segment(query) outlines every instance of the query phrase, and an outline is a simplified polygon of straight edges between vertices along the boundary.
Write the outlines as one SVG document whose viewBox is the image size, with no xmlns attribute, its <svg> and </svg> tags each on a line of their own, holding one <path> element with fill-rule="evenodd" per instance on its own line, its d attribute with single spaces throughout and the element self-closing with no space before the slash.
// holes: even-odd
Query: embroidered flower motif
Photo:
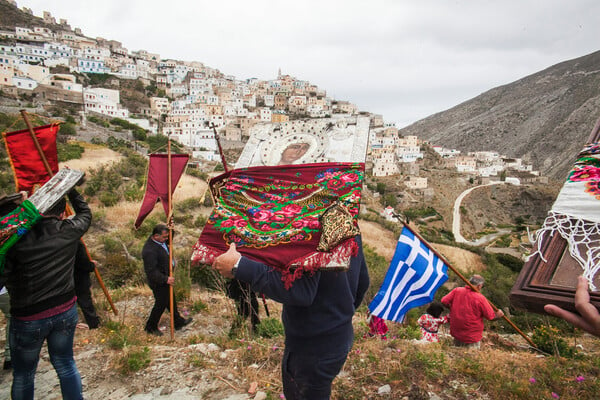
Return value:
<svg viewBox="0 0 600 400">
<path fill-rule="evenodd" d="M 261 210 L 254 213 L 253 218 L 254 220 L 259 221 L 270 221 L 272 217 L 273 214 L 272 211 L 268 210 Z"/>
<path fill-rule="evenodd" d="M 355 173 L 344 173 L 340 178 L 341 181 L 345 183 L 351 183 L 355 182 L 359 180 L 359 175 Z"/>
<path fill-rule="evenodd" d="M 594 180 L 595 181 L 600 180 L 600 168 L 595 167 L 587 165 L 585 166 L 579 167 L 573 170 L 569 176 L 569 180 L 573 182 Z"/>
<path fill-rule="evenodd" d="M 293 217 L 301 213 L 302 209 L 301 205 L 291 203 L 293 204 L 290 204 L 286 205 L 281 209 L 280 213 L 281 213 L 287 217 Z"/>
</svg>

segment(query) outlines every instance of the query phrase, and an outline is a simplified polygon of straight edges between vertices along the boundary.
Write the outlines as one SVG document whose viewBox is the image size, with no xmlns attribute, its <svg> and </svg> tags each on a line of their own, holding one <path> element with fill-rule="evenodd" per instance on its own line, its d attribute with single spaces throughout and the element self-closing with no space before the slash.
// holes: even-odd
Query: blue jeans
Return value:
<svg viewBox="0 0 600 400">
<path fill-rule="evenodd" d="M 73 399 L 78 400 L 83 399 L 81 379 L 73 357 L 73 339 L 78 317 L 75 303 L 69 310 L 51 317 L 34 321 L 23 321 L 12 317 L 9 336 L 13 369 L 13 381 L 11 390 L 12 400 L 28 399 L 32 400 L 34 396 L 34 381 L 40 353 L 43 344 L 46 339 L 51 362 L 59 378 L 63 399 L 69 400 Z"/>
</svg>

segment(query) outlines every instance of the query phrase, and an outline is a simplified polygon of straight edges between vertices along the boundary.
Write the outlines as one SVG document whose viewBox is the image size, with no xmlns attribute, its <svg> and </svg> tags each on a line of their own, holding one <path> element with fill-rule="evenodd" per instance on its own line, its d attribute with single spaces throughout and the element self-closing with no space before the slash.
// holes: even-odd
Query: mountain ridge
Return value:
<svg viewBox="0 0 600 400">
<path fill-rule="evenodd" d="M 400 135 L 415 135 L 434 144 L 466 151 L 496 151 L 506 156 L 522 158 L 544 174 L 555 179 L 564 179 L 578 152 L 586 142 L 600 114 L 600 50 L 593 53 L 557 64 L 508 84 L 496 87 L 451 108 L 437 113 L 399 130 Z"/>
</svg>

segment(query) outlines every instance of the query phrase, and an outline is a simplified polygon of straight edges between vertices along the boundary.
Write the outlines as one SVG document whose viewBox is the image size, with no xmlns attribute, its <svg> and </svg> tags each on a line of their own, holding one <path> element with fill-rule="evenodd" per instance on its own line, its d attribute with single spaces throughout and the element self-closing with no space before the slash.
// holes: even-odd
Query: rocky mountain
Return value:
<svg viewBox="0 0 600 400">
<path fill-rule="evenodd" d="M 46 23 L 42 18 L 29 14 L 23 11 L 9 2 L 4 0 L 0 0 L 0 29 L 2 29 L 14 31 L 16 26 L 25 27 L 44 27 L 52 29 L 56 29 L 58 25 Z M 62 30 L 69 30 L 71 29 L 61 25 Z"/>
<path fill-rule="evenodd" d="M 511 157 L 519 157 L 532 164 L 545 175 L 563 181 L 577 154 L 587 140 L 600 115 L 600 51 L 582 57 L 563 62 L 509 84 L 495 88 L 452 108 L 428 117 L 400 130 L 401 135 L 416 135 L 437 145 L 466 151 L 489 150 Z"/>
</svg>

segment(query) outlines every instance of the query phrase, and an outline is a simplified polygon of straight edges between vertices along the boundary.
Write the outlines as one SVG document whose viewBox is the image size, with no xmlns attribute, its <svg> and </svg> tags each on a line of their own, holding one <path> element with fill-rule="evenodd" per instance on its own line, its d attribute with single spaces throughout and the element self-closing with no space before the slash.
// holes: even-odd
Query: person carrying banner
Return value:
<svg viewBox="0 0 600 400">
<path fill-rule="evenodd" d="M 10 331 L 10 297 L 7 288 L 4 286 L 0 286 L 0 309 L 3 313 L 6 319 L 5 338 L 4 360 L 3 365 L 3 370 L 8 370 L 12 369 L 12 364 L 10 352 L 9 329 Z M 27 192 L 21 192 L 21 193 L 8 196 L 3 196 L 0 199 L 0 218 L 10 213 L 23 201 L 27 198 Z"/>
<path fill-rule="evenodd" d="M 285 349 L 281 365 L 284 394 L 287 400 L 318 400 L 330 398 L 332 382 L 344 364 L 353 342 L 353 334 L 352 318 L 356 309 L 360 304 L 369 285 L 369 276 L 362 249 L 361 237 L 356 235 L 355 239 L 359 252 L 352 257 L 348 271 L 330 271 L 318 270 L 312 274 L 306 272 L 287 289 L 282 279 L 281 271 L 241 255 L 232 242 L 227 251 L 215 259 L 213 266 L 220 274 L 227 278 L 235 278 L 250 285 L 251 289 L 283 304 L 282 319 L 285 331 Z"/>
<path fill-rule="evenodd" d="M 7 252 L 5 270 L 0 280 L 0 285 L 5 284 L 10 294 L 11 318 L 9 335 L 13 372 L 13 380 L 11 394 L 13 399 L 33 399 L 35 374 L 42 345 L 47 340 L 49 356 L 59 378 L 63 399 L 83 399 L 81 379 L 73 357 L 73 338 L 78 319 L 73 278 L 73 271 L 78 242 L 90 225 L 92 216 L 90 209 L 80 194 L 74 189 L 67 194 L 76 214 L 70 219 L 61 219 L 65 209 L 64 199 L 45 213 L 44 217 L 36 224 Z"/>
<path fill-rule="evenodd" d="M 162 333 L 158 327 L 161 317 L 165 309 L 169 309 L 170 301 L 170 292 L 169 287 L 175 284 L 175 278 L 169 275 L 169 248 L 167 244 L 169 237 L 169 228 L 163 224 L 159 224 L 154 227 L 152 232 L 143 247 L 142 252 L 143 263 L 149 286 L 152 290 L 154 296 L 155 302 L 145 326 L 145 331 L 150 334 L 162 337 Z M 174 325 L 176 330 L 179 330 L 192 322 L 192 318 L 185 318 L 179 314 L 175 298 L 173 298 L 173 305 Z"/>
<path fill-rule="evenodd" d="M 481 340 L 483 336 L 484 325 L 483 319 L 493 320 L 504 317 L 504 313 L 499 309 L 495 312 L 485 297 L 479 292 L 482 288 L 485 282 L 484 278 L 479 275 L 473 275 L 468 282 L 478 291 L 475 291 L 468 285 L 454 289 L 441 299 L 442 304 L 450 309 L 450 334 L 453 336 L 455 345 L 479 349 Z"/>
</svg>

